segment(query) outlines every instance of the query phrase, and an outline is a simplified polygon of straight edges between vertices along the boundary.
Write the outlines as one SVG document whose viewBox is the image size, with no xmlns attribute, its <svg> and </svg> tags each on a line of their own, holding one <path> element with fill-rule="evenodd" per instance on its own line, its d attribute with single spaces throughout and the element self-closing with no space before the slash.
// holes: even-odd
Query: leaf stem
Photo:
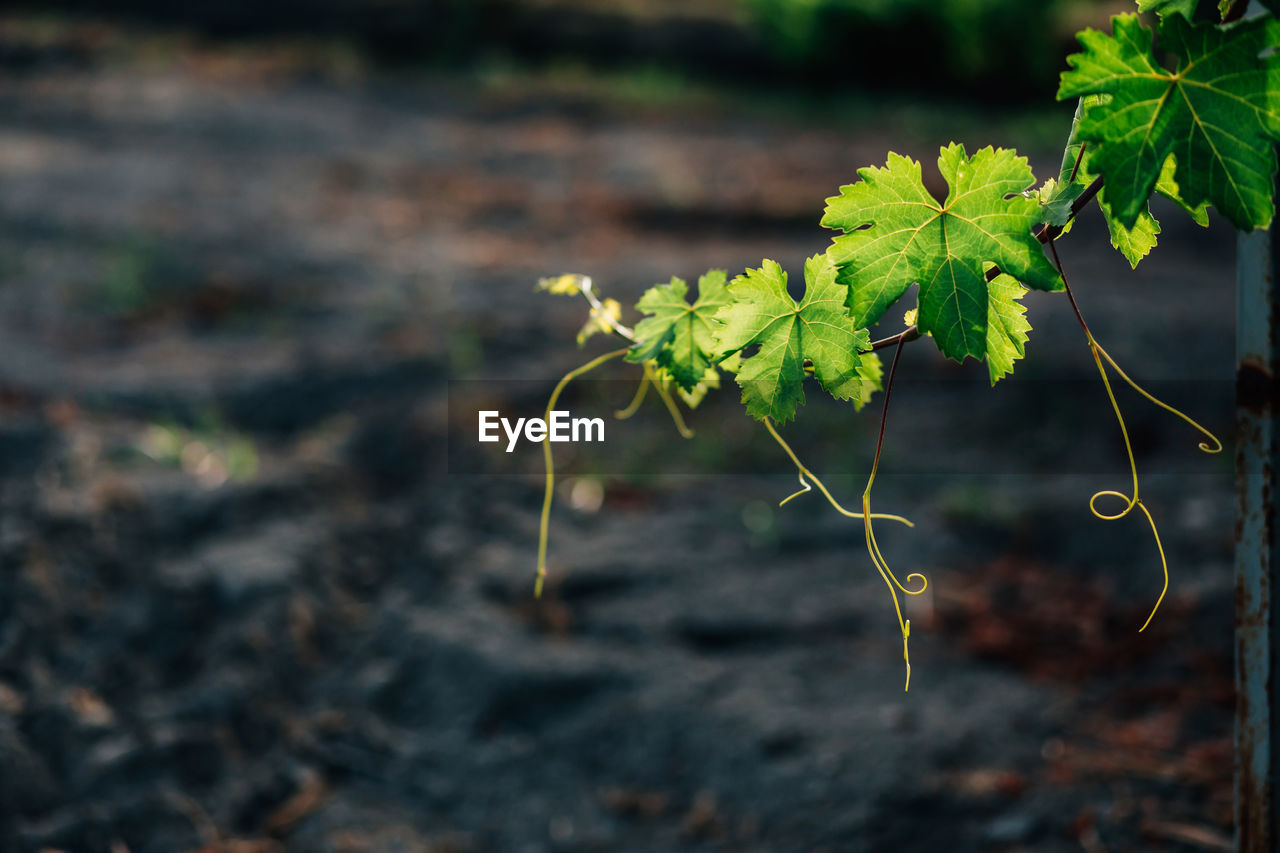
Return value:
<svg viewBox="0 0 1280 853">
<path fill-rule="evenodd" d="M 637 343 L 634 332 L 631 328 L 617 322 L 610 317 L 604 306 L 595 294 L 591 277 L 583 275 L 580 287 L 581 292 L 595 312 L 612 331 L 633 344 Z"/>
</svg>

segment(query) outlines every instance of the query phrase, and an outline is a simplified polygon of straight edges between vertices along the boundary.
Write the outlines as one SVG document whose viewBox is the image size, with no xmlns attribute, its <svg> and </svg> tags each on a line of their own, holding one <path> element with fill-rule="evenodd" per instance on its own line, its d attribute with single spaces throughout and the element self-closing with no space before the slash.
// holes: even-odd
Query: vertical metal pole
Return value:
<svg viewBox="0 0 1280 853">
<path fill-rule="evenodd" d="M 1280 375 L 1280 325 L 1278 321 L 1276 283 L 1276 248 L 1280 243 L 1280 225 L 1274 224 L 1271 231 L 1257 231 L 1239 236 L 1237 276 L 1237 514 L 1235 563 L 1237 712 L 1235 735 L 1235 797 L 1236 849 L 1242 853 L 1268 853 L 1280 849 L 1280 835 L 1276 818 L 1277 772 L 1280 768 L 1280 704 L 1275 677 L 1280 651 L 1275 596 L 1279 591 L 1271 579 L 1279 555 L 1274 501 L 1280 500 L 1278 454 L 1276 377 Z"/>
</svg>

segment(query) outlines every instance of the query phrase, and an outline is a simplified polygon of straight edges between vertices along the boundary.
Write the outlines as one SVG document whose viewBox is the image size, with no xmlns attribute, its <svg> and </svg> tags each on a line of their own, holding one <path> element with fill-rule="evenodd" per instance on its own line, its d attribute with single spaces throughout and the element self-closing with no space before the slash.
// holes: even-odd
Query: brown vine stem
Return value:
<svg viewBox="0 0 1280 853">
<path fill-rule="evenodd" d="M 1068 178 L 1068 183 L 1073 183 L 1082 163 L 1087 143 L 1088 142 L 1081 141 L 1075 162 Z M 1099 188 L 1102 186 L 1099 183 Z"/>
<path fill-rule="evenodd" d="M 901 333 L 882 339 L 876 341 L 872 343 L 872 350 L 875 351 L 892 347 L 918 339 L 921 336 L 917 326 L 913 324 Z"/>
</svg>

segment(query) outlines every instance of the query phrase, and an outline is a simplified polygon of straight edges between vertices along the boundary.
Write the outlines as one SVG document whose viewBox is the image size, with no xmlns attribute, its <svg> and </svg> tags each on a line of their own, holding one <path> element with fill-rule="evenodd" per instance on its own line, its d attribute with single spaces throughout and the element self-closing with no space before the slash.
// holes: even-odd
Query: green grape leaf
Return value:
<svg viewBox="0 0 1280 853">
<path fill-rule="evenodd" d="M 1062 74 L 1058 98 L 1108 93 L 1111 97 L 1086 108 L 1078 127 L 1078 138 L 1089 145 L 1092 168 L 1104 176 L 1113 216 L 1127 228 L 1133 228 L 1158 180 L 1170 154 L 1175 155 L 1174 177 L 1181 196 L 1193 210 L 1208 201 L 1241 231 L 1269 224 L 1275 212 L 1272 197 L 1276 160 L 1273 142 L 1280 139 L 1280 55 L 1258 56 L 1280 39 L 1280 24 L 1272 17 L 1258 17 L 1225 28 L 1192 24 L 1180 15 L 1165 16 L 1160 23 L 1161 48 L 1177 57 L 1176 73 L 1161 67 L 1153 53 L 1153 31 L 1144 27 L 1135 15 L 1114 16 L 1112 36 L 1089 28 L 1077 36 L 1086 49 L 1067 58 L 1072 69 Z"/>
<path fill-rule="evenodd" d="M 841 195 L 828 199 L 822 225 L 846 232 L 834 239 L 828 253 L 840 268 L 840 281 L 850 285 L 847 303 L 859 328 L 875 323 L 912 283 L 920 283 L 918 325 L 922 333 L 931 333 L 943 353 L 958 361 L 986 356 L 988 289 L 982 266 L 993 263 L 1028 286 L 1043 290 L 1061 290 L 1064 284 L 1031 231 L 1040 220 L 1040 201 L 1022 194 L 1035 182 L 1026 159 L 1009 150 L 985 148 L 968 157 L 963 146 L 955 143 L 942 149 L 937 164 L 951 191 L 941 204 L 924 188 L 920 163 L 891 152 L 885 166 L 859 169 L 862 181 L 841 188 Z"/>
<path fill-rule="evenodd" d="M 1071 181 L 1074 173 L 1074 181 L 1082 191 L 1096 177 L 1089 170 L 1088 156 L 1081 156 L 1082 143 L 1077 138 L 1080 119 L 1087 107 L 1110 100 L 1110 95 L 1089 95 L 1082 97 L 1072 123 L 1071 132 L 1064 154 L 1058 184 L 1059 189 L 1064 182 Z M 1208 202 L 1202 202 L 1194 208 L 1182 198 L 1174 176 L 1176 157 L 1172 154 L 1165 159 L 1155 186 L 1155 191 L 1171 200 L 1189 214 L 1196 223 L 1204 227 L 1208 225 Z M 1105 198 L 1105 187 L 1099 194 L 1100 199 Z M 1067 233 L 1071 223 L 1061 233 Z"/>
<path fill-rule="evenodd" d="M 1157 244 L 1157 236 L 1161 231 L 1160 224 L 1150 212 L 1149 206 L 1144 204 L 1132 227 L 1127 227 L 1120 222 L 1113 213 L 1105 184 L 1096 196 L 1097 204 L 1103 215 L 1109 231 L 1111 245 L 1122 253 L 1133 269 Z M 1084 185 L 1092 182 L 1096 176 L 1090 170 L 1091 153 L 1088 148 L 1077 172 L 1077 181 Z M 1176 185 L 1172 188 L 1176 193 Z"/>
<path fill-rule="evenodd" d="M 653 359 L 668 372 L 680 388 L 690 392 L 700 383 L 713 362 L 715 328 L 712 317 L 730 300 L 725 291 L 726 271 L 713 269 L 699 278 L 697 300 L 692 305 L 686 300 L 687 284 L 674 276 L 669 284 L 654 286 L 644 293 L 637 304 L 639 310 L 649 315 L 636 326 L 635 334 L 639 342 L 626 356 L 627 361 L 638 362 Z"/>
<path fill-rule="evenodd" d="M 1114 216 L 1105 185 L 1098 194 L 1097 201 L 1108 227 L 1111 245 L 1120 251 L 1134 268 L 1157 245 L 1157 237 L 1161 232 L 1160 222 L 1150 213 L 1149 205 L 1144 205 L 1132 227 L 1127 227 Z M 1175 159 L 1171 154 L 1163 166 L 1156 187 L 1156 192 L 1174 202 L 1191 216 L 1194 221 L 1203 226 L 1208 225 L 1207 204 L 1202 204 L 1197 208 L 1191 208 L 1181 197 L 1174 177 Z M 1083 185 L 1090 183 L 1095 177 L 1090 171 L 1090 156 L 1087 149 L 1076 179 Z"/>
<path fill-rule="evenodd" d="M 722 324 L 716 335 L 717 350 L 730 355 L 752 345 L 760 345 L 754 354 L 742 358 L 737 377 L 748 412 L 759 420 L 768 417 L 782 423 L 793 417 L 798 406 L 804 403 L 803 382 L 807 360 L 820 384 L 838 399 L 866 400 L 874 384 L 875 362 L 863 360 L 860 352 L 871 350 L 869 332 L 855 326 L 844 306 L 846 288 L 836 281 L 837 269 L 826 255 L 815 256 L 805 261 L 805 293 L 798 305 L 787 292 L 787 274 L 772 259 L 734 279 L 727 288 L 731 301 L 715 317 Z"/>
<path fill-rule="evenodd" d="M 986 343 L 986 357 L 991 385 L 994 386 L 999 379 L 1013 371 L 1013 362 L 1024 356 L 1028 333 L 1032 328 L 1025 315 L 1027 309 L 1020 301 L 1029 290 L 1007 274 L 1000 274 L 988 284 L 988 325 Z"/>
<path fill-rule="evenodd" d="M 1113 214 L 1109 203 L 1100 197 L 1099 204 L 1109 229 L 1111 245 L 1122 253 L 1133 269 L 1157 244 L 1157 235 L 1162 232 L 1159 222 L 1146 208 L 1141 212 L 1131 228 L 1126 228 Z"/>
</svg>

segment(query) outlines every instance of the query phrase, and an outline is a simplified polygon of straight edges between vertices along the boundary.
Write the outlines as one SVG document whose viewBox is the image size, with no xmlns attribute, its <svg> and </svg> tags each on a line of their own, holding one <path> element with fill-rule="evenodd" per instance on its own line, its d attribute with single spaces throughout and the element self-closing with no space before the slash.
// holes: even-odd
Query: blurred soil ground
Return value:
<svg viewBox="0 0 1280 853">
<path fill-rule="evenodd" d="M 949 138 L 1029 149 L 1037 175 L 1049 175 L 1071 111 L 1028 122 L 966 106 L 863 102 L 777 114 L 700 90 L 653 98 L 591 80 L 467 79 L 379 71 L 289 45 L 243 48 L 11 17 L 0 19 L 0 849 L 18 851 L 480 851 L 1223 850 L 1231 826 L 1231 453 L 1200 459 L 1193 432 L 1124 391 L 1121 396 L 1173 575 L 1170 595 L 1149 631 L 1137 633 L 1159 589 L 1159 561 L 1141 519 L 1107 524 L 1087 514 L 1088 495 L 1128 483 L 1122 448 L 1085 345 L 1061 296 L 1030 294 L 1033 341 L 1015 379 L 989 390 L 982 365 L 949 365 L 923 340 L 905 351 L 875 504 L 918 523 L 879 534 L 893 565 L 930 574 L 930 593 L 911 601 L 913 686 L 903 694 L 901 648 L 887 592 L 864 555 L 861 528 L 808 496 L 777 509 L 796 476 L 725 390 L 689 418 L 699 436 L 682 443 L 653 399 L 632 421 L 610 424 L 604 451 L 564 454 L 563 494 L 552 519 L 552 580 L 544 602 L 530 598 L 541 482 L 531 458 L 485 456 L 468 443 L 471 413 L 451 396 L 489 388 L 502 409 L 534 414 L 561 373 L 590 357 L 572 345 L 583 305 L 531 292 L 537 276 L 577 269 L 627 305 L 652 282 L 776 258 L 793 272 L 828 239 L 816 225 L 822 200 L 891 148 L 926 159 Z M 1091 328 L 1123 365 L 1222 434 L 1232 425 L 1233 235 L 1219 223 L 1204 231 L 1165 209 L 1161 247 L 1132 274 L 1091 211 L 1061 246 Z M 855 418 L 814 391 L 788 437 L 838 494 L 855 503 L 874 442 L 875 408 Z M 615 365 L 574 404 L 594 413 L 625 404 L 636 369 Z"/>
</svg>

